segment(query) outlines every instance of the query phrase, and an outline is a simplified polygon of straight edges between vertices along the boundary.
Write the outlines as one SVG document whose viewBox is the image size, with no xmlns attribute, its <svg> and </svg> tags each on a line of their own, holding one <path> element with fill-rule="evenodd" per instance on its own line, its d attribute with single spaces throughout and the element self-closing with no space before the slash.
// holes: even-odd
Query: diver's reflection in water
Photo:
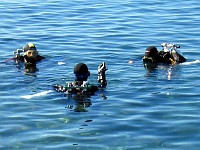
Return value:
<svg viewBox="0 0 200 150">
<path fill-rule="evenodd" d="M 36 65 L 37 64 L 23 63 L 20 62 L 16 64 L 16 68 L 21 72 L 22 71 L 26 74 L 24 75 L 32 76 L 36 77 L 36 72 L 39 71 L 39 70 Z"/>
<path fill-rule="evenodd" d="M 87 112 L 87 108 L 91 106 L 92 104 L 91 99 L 90 99 L 92 95 L 79 93 L 77 94 L 65 94 L 65 97 L 67 97 L 67 103 L 71 103 L 67 105 L 66 108 L 67 108 L 76 112 Z M 106 98 L 106 96 L 104 94 L 100 94 L 100 95 L 104 101 Z"/>
<path fill-rule="evenodd" d="M 92 104 L 90 99 L 90 95 L 76 94 L 68 94 L 66 95 L 69 101 L 70 100 L 74 100 L 75 104 L 75 106 L 71 105 L 68 105 L 67 108 L 72 109 L 76 112 L 87 112 L 86 108 L 91 106 Z"/>
<path fill-rule="evenodd" d="M 24 64 L 24 68 L 25 66 L 24 71 L 26 75 L 37 76 L 33 73 L 36 73 L 38 71 L 38 67 L 37 69 L 36 64 Z"/>
<path fill-rule="evenodd" d="M 161 64 L 154 66 L 156 65 L 152 66 L 153 65 L 149 66 L 144 64 L 144 67 L 147 71 L 145 75 L 146 77 L 151 78 L 152 78 L 152 77 L 157 79 L 158 81 L 158 78 L 162 79 L 167 77 L 168 80 L 177 79 L 180 77 L 181 73 L 180 69 L 180 65 L 179 64 L 173 65 L 169 65 Z"/>
<path fill-rule="evenodd" d="M 144 64 L 144 68 L 145 68 L 147 72 L 146 71 L 145 77 L 150 78 L 154 77 L 155 78 L 157 79 L 158 77 L 158 69 L 157 65 L 155 66 L 149 66 Z"/>
<path fill-rule="evenodd" d="M 170 66 L 167 70 L 167 74 L 166 72 L 168 80 L 175 79 L 179 79 L 180 75 L 181 77 L 181 72 L 180 65 L 173 65 L 175 66 Z"/>
</svg>

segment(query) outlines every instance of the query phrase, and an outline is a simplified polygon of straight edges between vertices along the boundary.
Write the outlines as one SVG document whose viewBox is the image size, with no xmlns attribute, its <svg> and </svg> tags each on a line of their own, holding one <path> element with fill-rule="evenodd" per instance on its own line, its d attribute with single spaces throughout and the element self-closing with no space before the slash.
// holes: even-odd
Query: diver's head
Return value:
<svg viewBox="0 0 200 150">
<path fill-rule="evenodd" d="M 75 80 L 78 81 L 87 81 L 87 79 L 90 75 L 90 71 L 89 73 L 88 68 L 86 64 L 82 63 L 78 63 L 74 68 Z"/>
<path fill-rule="evenodd" d="M 143 63 L 145 68 L 152 68 L 156 67 L 158 62 L 157 63 L 158 56 L 158 52 L 157 48 L 153 46 L 149 46 L 148 48 L 147 46 L 147 50 L 146 48 L 145 54 L 143 58 Z"/>
<path fill-rule="evenodd" d="M 23 47 L 24 55 L 25 63 L 32 63 L 30 64 L 36 63 L 38 54 L 38 52 L 35 45 L 33 43 L 29 43 Z"/>
<path fill-rule="evenodd" d="M 24 56 L 26 56 L 31 59 L 36 59 L 38 54 L 38 52 L 35 45 L 33 43 L 29 43 L 23 47 L 24 52 Z"/>
<path fill-rule="evenodd" d="M 147 47 L 147 48 L 145 52 L 145 56 L 148 57 L 156 57 L 158 55 L 158 51 L 156 47 L 152 46 L 151 46 Z"/>
</svg>

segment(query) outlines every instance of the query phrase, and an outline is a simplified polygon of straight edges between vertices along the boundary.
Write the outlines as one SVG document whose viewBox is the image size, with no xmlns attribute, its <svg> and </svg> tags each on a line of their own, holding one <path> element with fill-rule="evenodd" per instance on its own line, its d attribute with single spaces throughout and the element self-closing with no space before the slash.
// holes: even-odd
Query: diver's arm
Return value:
<svg viewBox="0 0 200 150">
<path fill-rule="evenodd" d="M 18 62 L 19 61 L 24 61 L 24 57 L 19 53 L 24 52 L 22 49 L 18 49 L 12 53 L 15 54 L 15 57 L 12 59 Z"/>
<path fill-rule="evenodd" d="M 46 58 L 40 55 L 37 56 L 37 61 L 42 61 L 40 60 L 46 59 Z"/>
<path fill-rule="evenodd" d="M 65 86 L 59 85 L 53 85 L 53 89 L 58 92 L 66 92 L 68 90 Z"/>
<path fill-rule="evenodd" d="M 98 66 L 98 82 L 100 85 L 100 87 L 106 87 L 107 83 L 106 76 L 105 72 L 109 69 L 106 68 L 105 62 L 104 62 Z"/>
<path fill-rule="evenodd" d="M 15 63 L 24 62 L 24 57 L 21 55 L 19 55 L 13 58 L 13 60 L 17 62 Z"/>
</svg>

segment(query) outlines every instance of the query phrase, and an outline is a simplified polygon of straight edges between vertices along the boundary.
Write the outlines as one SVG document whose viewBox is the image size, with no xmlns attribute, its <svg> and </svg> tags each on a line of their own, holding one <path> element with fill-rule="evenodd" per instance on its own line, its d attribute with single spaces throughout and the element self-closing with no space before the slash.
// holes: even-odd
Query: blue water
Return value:
<svg viewBox="0 0 200 150">
<path fill-rule="evenodd" d="M 36 0 L 17 0 L 10 1 L 0 0 L 0 7 L 0 61 L 0 144 L 0 149 L 75 149 L 79 150 L 103 149 L 129 150 L 136 149 L 161 149 L 198 150 L 200 146 L 200 96 L 199 92 L 200 82 L 199 72 L 200 68 L 198 61 L 200 58 L 199 54 L 200 40 L 200 17 L 199 12 L 200 6 L 198 0 L 185 1 L 179 0 L 151 0 L 145 1 L 133 0 L 105 0 L 101 1 L 89 0 L 48 0 L 44 1 Z M 51 86 L 55 84 L 63 84 L 67 81 L 74 81 L 73 68 L 76 63 L 83 62 L 87 64 L 91 73 L 89 83 L 97 83 L 97 66 L 105 60 L 108 69 L 107 73 L 108 86 L 94 95 L 86 99 L 85 103 L 78 102 L 74 99 L 52 90 Z M 153 45 L 159 49 L 162 42 L 171 42 L 180 45 L 183 54 L 191 64 L 178 65 L 173 67 L 161 66 L 155 70 L 149 71 L 144 68 L 140 58 L 144 53 L 146 47 Z M 29 42 L 34 42 L 41 55 L 45 56 L 47 60 L 37 64 L 38 72 L 26 74 L 23 68 L 17 68 L 14 62 L 7 59 L 14 57 L 13 51 Z M 128 63 L 131 59 L 133 63 Z"/>
</svg>

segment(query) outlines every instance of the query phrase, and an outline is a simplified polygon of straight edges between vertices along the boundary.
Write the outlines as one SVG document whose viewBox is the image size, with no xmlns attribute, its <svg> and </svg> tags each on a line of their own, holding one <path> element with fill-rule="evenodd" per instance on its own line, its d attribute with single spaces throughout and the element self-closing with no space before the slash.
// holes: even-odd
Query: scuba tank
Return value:
<svg viewBox="0 0 200 150">
<path fill-rule="evenodd" d="M 168 43 L 162 43 L 161 45 L 163 48 L 164 53 L 170 54 L 170 59 L 169 57 L 170 61 L 174 64 L 177 63 L 181 63 L 186 61 L 186 59 L 182 56 L 181 52 L 176 49 L 181 47 L 179 46 L 174 44 Z"/>
<path fill-rule="evenodd" d="M 171 54 L 173 58 L 175 61 L 176 62 L 181 63 L 186 61 L 186 59 L 182 56 L 181 52 L 176 49 L 181 47 L 180 46 L 174 45 L 173 45 L 171 50 Z"/>
</svg>

